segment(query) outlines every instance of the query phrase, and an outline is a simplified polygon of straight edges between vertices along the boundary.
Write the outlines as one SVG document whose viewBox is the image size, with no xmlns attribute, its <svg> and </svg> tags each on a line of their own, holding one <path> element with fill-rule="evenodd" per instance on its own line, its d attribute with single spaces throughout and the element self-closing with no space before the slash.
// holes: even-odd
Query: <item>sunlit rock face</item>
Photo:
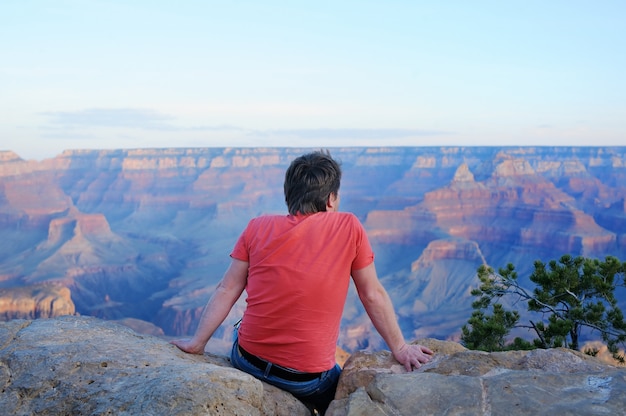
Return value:
<svg viewBox="0 0 626 416">
<path fill-rule="evenodd" d="M 53 302 L 51 316 L 74 313 L 114 320 L 133 319 L 155 326 L 169 336 L 194 332 L 203 308 L 228 264 L 230 251 L 250 218 L 268 213 L 286 214 L 283 192 L 284 172 L 292 159 L 316 148 L 174 148 L 170 149 L 68 150 L 54 158 L 27 162 L 11 151 L 0 152 L 0 289 L 5 290 L 4 319 L 20 316 L 35 317 L 42 308 L 35 291 L 51 283 L 67 289 L 73 310 L 63 301 Z M 354 212 L 363 223 L 375 250 L 378 274 L 392 296 L 405 336 L 458 339 L 460 328 L 471 314 L 471 288 L 476 286 L 476 269 L 484 263 L 497 268 L 513 262 L 524 285 L 534 260 L 552 260 L 566 253 L 601 258 L 611 254 L 625 260 L 626 240 L 626 148 L 506 147 L 330 148 L 342 165 L 341 210 Z M 344 312 L 340 345 L 348 350 L 383 346 L 351 288 Z M 227 346 L 232 336 L 231 325 L 239 319 L 246 305 L 243 296 L 216 335 L 216 341 Z M 626 302 L 626 295 L 617 293 L 622 305 Z"/>
<path fill-rule="evenodd" d="M 75 312 L 75 307 L 71 299 L 70 290 L 66 287 L 50 284 L 18 287 L 9 289 L 0 289 L 0 320 L 50 318 L 66 315 L 73 315 Z"/>
</svg>

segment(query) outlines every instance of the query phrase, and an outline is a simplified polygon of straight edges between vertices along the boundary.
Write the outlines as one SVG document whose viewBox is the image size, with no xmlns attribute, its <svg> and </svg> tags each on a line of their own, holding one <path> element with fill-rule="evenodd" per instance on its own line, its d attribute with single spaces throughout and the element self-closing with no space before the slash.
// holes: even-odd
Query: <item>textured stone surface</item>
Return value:
<svg viewBox="0 0 626 416">
<path fill-rule="evenodd" d="M 94 318 L 66 316 L 52 319 L 18 320 L 0 323 L 0 408 L 3 414 L 28 415 L 83 415 L 104 414 L 129 415 L 309 415 L 308 409 L 291 395 L 231 367 L 226 357 L 207 354 L 200 356 L 185 354 L 160 338 L 139 334 L 124 326 Z M 353 354 L 346 363 L 335 398 L 327 412 L 328 416 L 429 415 L 621 415 L 626 405 L 626 369 L 605 364 L 596 359 L 574 351 L 562 349 L 489 353 L 467 350 L 458 343 L 425 339 L 419 341 L 436 352 L 434 360 L 409 374 L 386 352 Z"/>
<path fill-rule="evenodd" d="M 346 364 L 336 397 L 327 414 L 334 416 L 415 415 L 583 415 L 621 414 L 626 406 L 626 370 L 603 363 L 596 359 L 572 350 L 559 349 L 489 353 L 466 350 L 459 344 L 428 339 L 419 341 L 437 352 L 433 360 L 412 373 L 407 373 L 384 352 L 373 354 L 360 352 L 352 355 Z"/>
<path fill-rule="evenodd" d="M 231 367 L 226 358 L 208 355 L 200 356 L 186 354 L 159 338 L 141 335 L 123 326 L 93 318 L 67 317 L 29 321 L 17 320 L 0 324 L 0 408 L 3 414 L 30 415 L 83 415 L 104 414 L 127 415 L 203 415 L 210 414 L 233 415 L 308 415 L 308 409 L 292 396 Z"/>
</svg>

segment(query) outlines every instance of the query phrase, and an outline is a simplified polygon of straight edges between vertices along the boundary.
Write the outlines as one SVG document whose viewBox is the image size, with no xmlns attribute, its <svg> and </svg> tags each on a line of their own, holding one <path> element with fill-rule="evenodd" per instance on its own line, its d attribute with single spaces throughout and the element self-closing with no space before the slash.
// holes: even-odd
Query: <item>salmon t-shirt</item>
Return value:
<svg viewBox="0 0 626 416">
<path fill-rule="evenodd" d="M 351 271 L 361 269 L 373 263 L 374 255 L 363 226 L 353 214 L 341 212 L 320 212 L 310 215 L 266 215 L 251 220 L 234 247 L 230 257 L 249 263 L 247 286 L 247 306 L 239 331 L 239 343 L 243 349 L 272 363 L 304 372 L 320 372 L 330 370 L 335 364 L 335 352 L 341 318 L 349 285 Z"/>
</svg>

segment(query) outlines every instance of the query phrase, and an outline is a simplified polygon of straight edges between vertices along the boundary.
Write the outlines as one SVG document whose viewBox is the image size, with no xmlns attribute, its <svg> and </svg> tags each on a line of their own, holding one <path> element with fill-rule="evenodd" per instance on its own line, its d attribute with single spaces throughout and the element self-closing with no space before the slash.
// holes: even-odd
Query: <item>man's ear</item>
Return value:
<svg viewBox="0 0 626 416">
<path fill-rule="evenodd" d="M 328 198 L 327 201 L 327 211 L 337 211 L 339 207 L 339 198 L 335 193 L 331 193 Z"/>
</svg>

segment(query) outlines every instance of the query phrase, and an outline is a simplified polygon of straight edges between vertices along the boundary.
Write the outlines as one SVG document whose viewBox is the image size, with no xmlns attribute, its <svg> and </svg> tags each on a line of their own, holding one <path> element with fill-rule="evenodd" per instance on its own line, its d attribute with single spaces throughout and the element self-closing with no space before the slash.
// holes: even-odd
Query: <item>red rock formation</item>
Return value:
<svg viewBox="0 0 626 416">
<path fill-rule="evenodd" d="M 71 315 L 75 314 L 75 307 L 71 299 L 70 292 L 68 288 L 57 285 L 41 284 L 42 285 L 26 286 L 8 289 L 0 289 L 0 320 L 23 319 L 50 318 L 65 315 Z"/>
<path fill-rule="evenodd" d="M 615 234 L 599 226 L 592 217 L 576 208 L 576 200 L 560 190 L 551 182 L 538 175 L 526 160 L 505 158 L 495 166 L 492 176 L 483 182 L 477 182 L 466 164 L 461 164 L 448 186 L 426 193 L 423 202 L 410 209 L 399 211 L 373 211 L 368 216 L 366 224 L 373 238 L 381 242 L 401 244 L 415 242 L 417 236 L 425 236 L 424 227 L 434 227 L 450 235 L 467 239 L 499 244 L 503 243 L 546 248 L 564 253 L 576 252 L 591 256 L 616 249 L 617 239 Z"/>
</svg>

